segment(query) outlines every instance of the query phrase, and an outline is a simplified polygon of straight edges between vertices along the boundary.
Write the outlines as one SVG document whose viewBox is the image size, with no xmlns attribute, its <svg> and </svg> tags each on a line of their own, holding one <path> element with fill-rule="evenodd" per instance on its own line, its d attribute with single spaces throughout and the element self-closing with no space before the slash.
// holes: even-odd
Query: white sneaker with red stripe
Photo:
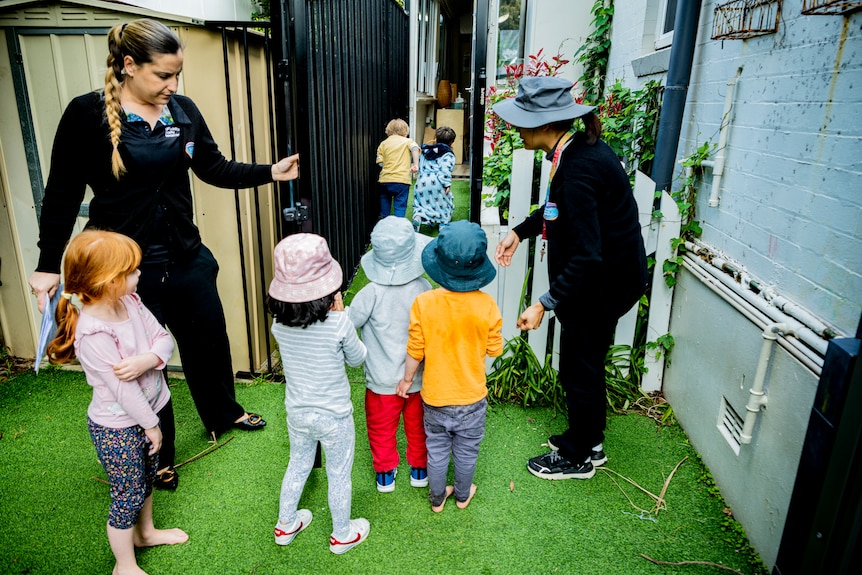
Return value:
<svg viewBox="0 0 862 575">
<path fill-rule="evenodd" d="M 370 525 L 367 519 L 362 518 L 350 519 L 350 536 L 344 541 L 339 541 L 330 535 L 330 549 L 333 554 L 341 554 L 345 553 L 357 545 L 366 540 L 370 531 Z"/>
<path fill-rule="evenodd" d="M 292 527 L 288 529 L 284 529 L 280 522 L 274 528 L 275 543 L 282 546 L 287 545 L 293 541 L 297 534 L 305 529 L 312 522 L 312 514 L 310 510 L 304 509 L 298 509 L 296 518 Z"/>
</svg>

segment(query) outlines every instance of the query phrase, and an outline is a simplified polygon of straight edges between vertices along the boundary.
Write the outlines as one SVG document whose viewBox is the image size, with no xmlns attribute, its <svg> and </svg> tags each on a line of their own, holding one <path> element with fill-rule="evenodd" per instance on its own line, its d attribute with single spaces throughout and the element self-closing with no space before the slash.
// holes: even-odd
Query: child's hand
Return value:
<svg viewBox="0 0 862 575">
<path fill-rule="evenodd" d="M 444 191 L 446 194 L 450 194 L 451 193 L 450 191 L 450 187 L 446 187 L 444 190 Z"/>
<path fill-rule="evenodd" d="M 146 372 L 154 368 L 161 363 L 160 358 L 151 352 L 122 359 L 119 363 L 113 366 L 115 376 L 121 381 L 132 381 L 137 379 Z"/>
<path fill-rule="evenodd" d="M 396 395 L 403 398 L 407 398 L 409 389 L 412 385 L 412 381 L 409 381 L 402 378 L 397 385 L 396 390 Z"/>
<path fill-rule="evenodd" d="M 342 296 L 340 292 L 337 292 L 334 297 L 334 300 L 330 308 L 331 311 L 344 311 L 344 306 Z"/>
<path fill-rule="evenodd" d="M 148 454 L 152 455 L 158 452 L 162 445 L 162 433 L 159 427 L 157 426 L 145 430 L 145 433 L 151 444 Z"/>
<path fill-rule="evenodd" d="M 418 164 L 412 164 L 410 170 L 413 173 L 417 173 L 419 169 L 419 168 Z"/>
</svg>

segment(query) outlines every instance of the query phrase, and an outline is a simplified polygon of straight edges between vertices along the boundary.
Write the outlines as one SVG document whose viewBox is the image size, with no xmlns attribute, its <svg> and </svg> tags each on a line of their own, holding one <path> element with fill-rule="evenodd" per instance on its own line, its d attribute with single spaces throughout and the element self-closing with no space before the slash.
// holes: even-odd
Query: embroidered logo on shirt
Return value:
<svg viewBox="0 0 862 575">
<path fill-rule="evenodd" d="M 165 127 L 165 131 L 164 133 L 166 138 L 176 138 L 180 136 L 180 129 L 178 126 L 170 125 Z"/>
<path fill-rule="evenodd" d="M 185 151 L 189 158 L 193 158 L 194 150 L 194 142 L 187 142 L 185 145 Z"/>
</svg>

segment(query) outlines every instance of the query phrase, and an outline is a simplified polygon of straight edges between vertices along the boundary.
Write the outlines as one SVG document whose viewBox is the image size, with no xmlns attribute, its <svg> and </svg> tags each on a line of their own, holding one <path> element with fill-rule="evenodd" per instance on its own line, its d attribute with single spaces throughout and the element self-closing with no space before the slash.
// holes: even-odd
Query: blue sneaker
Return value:
<svg viewBox="0 0 862 575">
<path fill-rule="evenodd" d="M 380 492 L 392 492 L 395 488 L 395 478 L 397 474 L 397 468 L 389 471 L 376 473 L 377 489 Z"/>
<path fill-rule="evenodd" d="M 419 488 L 427 487 L 429 482 L 428 480 L 426 468 L 419 468 L 411 466 L 411 481 L 410 479 L 411 486 Z"/>
</svg>

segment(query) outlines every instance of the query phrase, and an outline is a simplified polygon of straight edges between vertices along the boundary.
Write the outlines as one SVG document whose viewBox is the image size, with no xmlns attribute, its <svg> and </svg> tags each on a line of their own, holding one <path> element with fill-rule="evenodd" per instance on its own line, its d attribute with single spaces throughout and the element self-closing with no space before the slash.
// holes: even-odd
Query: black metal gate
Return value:
<svg viewBox="0 0 862 575">
<path fill-rule="evenodd" d="M 383 140 L 386 122 L 397 117 L 408 119 L 409 31 L 407 15 L 393 0 L 278 0 L 272 3 L 273 48 L 277 71 L 276 102 L 278 133 L 284 135 L 279 143 L 279 155 L 298 151 L 301 155 L 300 179 L 282 190 L 282 205 L 298 208 L 289 216 L 295 221 L 285 223 L 283 236 L 298 231 L 312 231 L 326 237 L 334 256 L 350 278 L 367 246 L 378 209 L 376 147 Z"/>
</svg>

